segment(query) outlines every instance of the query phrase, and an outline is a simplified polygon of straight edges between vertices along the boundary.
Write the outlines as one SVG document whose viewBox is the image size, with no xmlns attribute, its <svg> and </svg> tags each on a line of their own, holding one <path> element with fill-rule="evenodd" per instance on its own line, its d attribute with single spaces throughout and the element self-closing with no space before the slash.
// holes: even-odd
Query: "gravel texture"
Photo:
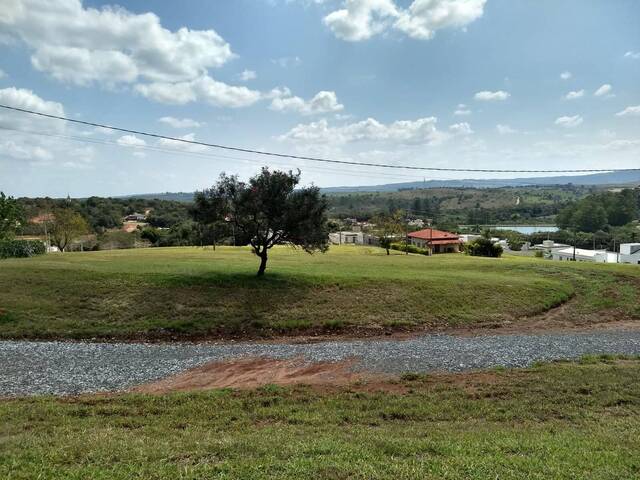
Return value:
<svg viewBox="0 0 640 480">
<path fill-rule="evenodd" d="M 355 358 L 354 369 L 386 373 L 472 370 L 499 366 L 510 367 L 525 367 L 537 361 L 578 358 L 583 355 L 604 353 L 640 355 L 640 331 L 609 331 L 604 332 L 464 337 L 441 335 L 426 335 L 407 340 L 332 341 L 309 344 L 228 343 L 224 344 L 136 344 L 7 341 L 0 342 L 0 396 L 15 396 L 48 394 L 61 395 L 120 390 L 175 374 L 211 361 L 229 360 L 244 357 L 267 357 L 281 359 L 300 357 L 302 362 L 337 361 Z"/>
</svg>

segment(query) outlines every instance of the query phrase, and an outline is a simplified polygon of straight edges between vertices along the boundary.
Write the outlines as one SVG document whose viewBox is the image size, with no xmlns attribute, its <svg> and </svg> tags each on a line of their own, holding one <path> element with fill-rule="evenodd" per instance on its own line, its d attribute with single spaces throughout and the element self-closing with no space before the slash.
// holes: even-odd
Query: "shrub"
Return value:
<svg viewBox="0 0 640 480">
<path fill-rule="evenodd" d="M 390 248 L 394 250 L 412 253 L 425 255 L 429 255 L 429 250 L 420 248 L 410 244 L 409 245 L 402 243 L 391 243 Z"/>
<path fill-rule="evenodd" d="M 36 240 L 5 240 L 0 242 L 0 259 L 7 258 L 23 258 L 46 253 L 45 246 L 43 242 Z"/>
<path fill-rule="evenodd" d="M 465 253 L 472 256 L 477 256 L 492 257 L 496 258 L 501 256 L 503 252 L 503 248 L 499 245 L 495 245 L 491 240 L 487 238 L 481 237 L 465 245 Z"/>
</svg>

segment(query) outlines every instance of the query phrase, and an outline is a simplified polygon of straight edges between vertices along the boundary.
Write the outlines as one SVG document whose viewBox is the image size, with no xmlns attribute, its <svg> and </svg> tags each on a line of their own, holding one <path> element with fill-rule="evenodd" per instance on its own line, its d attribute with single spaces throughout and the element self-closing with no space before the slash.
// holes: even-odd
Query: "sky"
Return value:
<svg viewBox="0 0 640 480">
<path fill-rule="evenodd" d="M 167 2 L 51 0 L 3 0 L 0 12 L 0 104 L 92 122 L 204 142 L 330 159 L 428 167 L 512 169 L 640 168 L 640 2 L 631 0 L 253 0 Z M 380 184 L 427 179 L 520 177 L 524 175 L 430 172 L 322 164 L 304 160 L 275 159 L 72 124 L 0 109 L 0 191 L 16 196 L 100 196 L 201 189 L 212 185 L 222 171 L 246 179 L 265 167 L 302 170 L 302 183 L 323 186 Z"/>
</svg>

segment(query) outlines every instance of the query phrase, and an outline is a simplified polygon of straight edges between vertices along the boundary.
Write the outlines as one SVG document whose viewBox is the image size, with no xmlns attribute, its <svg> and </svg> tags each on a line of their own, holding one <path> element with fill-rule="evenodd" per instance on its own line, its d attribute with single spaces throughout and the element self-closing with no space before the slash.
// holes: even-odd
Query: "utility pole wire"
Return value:
<svg viewBox="0 0 640 480">
<path fill-rule="evenodd" d="M 585 173 L 608 172 L 640 171 L 640 168 L 604 169 L 562 169 L 558 170 L 530 169 L 475 169 L 413 166 L 360 162 L 313 157 L 256 150 L 219 144 L 208 143 L 135 130 L 64 117 L 0 104 L 0 108 L 52 119 L 99 128 L 103 128 L 126 133 L 208 147 L 246 153 L 282 158 L 337 164 L 384 168 L 429 171 L 490 173 Z"/>
</svg>

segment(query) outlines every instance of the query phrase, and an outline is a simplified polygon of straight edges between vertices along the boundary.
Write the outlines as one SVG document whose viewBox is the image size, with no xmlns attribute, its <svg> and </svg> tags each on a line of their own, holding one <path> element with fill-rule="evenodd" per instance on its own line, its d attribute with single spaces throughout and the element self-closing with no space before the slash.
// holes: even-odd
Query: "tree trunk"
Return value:
<svg viewBox="0 0 640 480">
<path fill-rule="evenodd" d="M 257 273 L 258 278 L 259 277 L 263 276 L 266 269 L 267 259 L 267 250 L 265 249 L 262 253 L 258 254 L 261 260 L 259 269 Z"/>
<path fill-rule="evenodd" d="M 389 255 L 390 255 L 390 252 L 389 248 L 386 248 L 386 254 Z"/>
</svg>

